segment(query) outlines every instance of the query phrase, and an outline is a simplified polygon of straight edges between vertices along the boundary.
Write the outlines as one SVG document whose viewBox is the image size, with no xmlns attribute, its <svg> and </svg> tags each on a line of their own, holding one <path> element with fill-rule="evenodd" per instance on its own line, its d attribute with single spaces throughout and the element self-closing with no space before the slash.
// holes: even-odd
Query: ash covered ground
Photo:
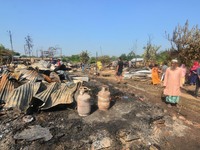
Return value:
<svg viewBox="0 0 200 150">
<path fill-rule="evenodd" d="M 33 114 L 34 120 L 29 123 L 24 121 L 25 115 L 15 110 L 10 110 L 6 111 L 6 114 L 0 116 L 0 149 L 9 150 L 50 149 L 58 149 L 56 150 L 72 149 L 142 149 L 140 150 L 149 149 L 200 149 L 200 141 L 198 140 L 200 131 L 198 127 L 191 123 L 185 118 L 175 112 L 171 113 L 169 109 L 165 109 L 157 103 L 151 101 L 151 99 L 160 99 L 158 97 L 133 90 L 132 88 L 125 85 L 120 85 L 101 79 L 90 79 L 92 80 L 84 85 L 91 89 L 90 94 L 92 98 L 92 111 L 90 115 L 86 117 L 80 117 L 77 112 L 76 105 L 64 105 L 51 109 L 51 110 L 38 112 Z M 97 94 L 100 90 L 101 86 L 106 84 L 109 85 L 109 89 L 111 94 L 111 108 L 107 111 L 99 111 L 97 105 Z"/>
</svg>

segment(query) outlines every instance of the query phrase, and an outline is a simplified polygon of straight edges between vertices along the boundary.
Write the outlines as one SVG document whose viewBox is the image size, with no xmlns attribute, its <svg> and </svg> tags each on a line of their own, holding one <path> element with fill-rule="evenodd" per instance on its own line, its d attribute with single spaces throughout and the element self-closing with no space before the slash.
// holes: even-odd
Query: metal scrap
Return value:
<svg viewBox="0 0 200 150">
<path fill-rule="evenodd" d="M 65 83 L 61 83 L 61 81 L 59 75 L 55 72 L 51 72 L 49 76 L 39 73 L 40 68 L 34 69 L 35 68 L 30 68 L 28 69 L 24 68 L 17 71 L 16 71 L 12 74 L 9 72 L 4 73 L 0 82 L 0 102 L 5 100 L 5 105 L 1 107 L 10 108 L 16 108 L 22 112 L 27 112 L 28 108 L 33 107 L 37 109 L 39 108 L 42 109 L 48 109 L 57 105 L 62 104 L 70 104 L 74 101 L 73 97 L 76 90 L 78 86 L 79 82 L 77 83 L 69 82 Z M 11 79 L 18 82 L 16 85 L 21 85 L 14 89 L 14 84 L 10 81 Z M 51 83 L 43 86 L 42 82 L 40 81 L 45 80 L 49 82 Z M 68 77 L 68 75 L 65 71 L 64 73 L 60 72 L 58 72 L 63 74 Z M 84 80 L 88 80 L 87 76 Z"/>
<path fill-rule="evenodd" d="M 151 78 L 151 70 L 148 68 L 143 68 L 141 69 L 135 69 L 128 71 L 130 72 L 125 72 L 124 77 L 124 79 L 137 78 Z"/>
<path fill-rule="evenodd" d="M 36 98 L 42 101 L 44 106 L 44 104 L 45 104 L 50 97 L 50 96 L 55 90 L 55 89 L 59 88 L 59 85 L 61 85 L 57 82 L 53 82 L 55 83 L 51 83 L 47 88 L 47 89 L 33 96 Z"/>
<path fill-rule="evenodd" d="M 36 95 L 34 97 L 42 101 L 43 103 L 43 105 L 39 107 L 43 110 L 48 109 L 60 104 L 70 104 L 74 101 L 73 96 L 75 91 L 76 91 L 78 83 L 77 84 L 73 83 L 69 84 L 61 83 L 54 82 L 56 83 L 51 84 L 47 89 L 40 93 L 39 93 Z"/>
<path fill-rule="evenodd" d="M 7 98 L 5 106 L 6 108 L 15 107 L 21 110 L 22 111 L 26 111 L 29 107 L 29 105 L 33 97 L 38 91 L 40 87 L 41 83 L 39 82 L 29 82 L 25 84 L 20 86 L 12 91 L 9 95 L 9 97 Z"/>
<path fill-rule="evenodd" d="M 40 76 L 38 72 L 34 70 L 28 70 L 27 69 L 19 71 L 23 74 L 21 78 L 22 79 L 26 79 L 30 81 L 37 81 L 38 79 L 39 77 L 40 79 Z"/>
<path fill-rule="evenodd" d="M 9 75 L 10 74 L 3 74 L 0 82 L 0 101 L 6 101 L 7 100 L 10 93 L 10 92 L 14 90 L 14 86 L 13 82 L 12 82 L 8 79 Z"/>
</svg>

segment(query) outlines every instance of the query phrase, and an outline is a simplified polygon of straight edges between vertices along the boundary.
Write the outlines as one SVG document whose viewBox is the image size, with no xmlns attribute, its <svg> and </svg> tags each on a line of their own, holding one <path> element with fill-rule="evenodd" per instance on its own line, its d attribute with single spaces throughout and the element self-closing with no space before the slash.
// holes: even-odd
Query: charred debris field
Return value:
<svg viewBox="0 0 200 150">
<path fill-rule="evenodd" d="M 89 149 L 93 150 L 100 149 L 125 149 L 148 149 L 154 150 L 165 149 L 200 149 L 199 133 L 199 129 L 186 122 L 184 117 L 174 115 L 170 115 L 166 109 L 161 108 L 156 104 L 148 101 L 148 98 L 143 95 L 138 95 L 125 85 L 119 85 L 102 80 L 94 78 L 87 82 L 82 83 L 89 89 L 89 93 L 91 97 L 91 111 L 88 116 L 82 117 L 78 115 L 76 102 L 69 104 L 58 105 L 47 110 L 40 110 L 29 115 L 22 113 L 16 109 L 12 109 L 4 111 L 1 110 L 0 123 L 0 149 L 5 150 L 12 150 L 53 149 L 61 150 L 70 149 Z M 99 110 L 97 105 L 98 93 L 104 84 L 108 85 L 110 93 L 110 108 L 106 111 Z"/>
</svg>

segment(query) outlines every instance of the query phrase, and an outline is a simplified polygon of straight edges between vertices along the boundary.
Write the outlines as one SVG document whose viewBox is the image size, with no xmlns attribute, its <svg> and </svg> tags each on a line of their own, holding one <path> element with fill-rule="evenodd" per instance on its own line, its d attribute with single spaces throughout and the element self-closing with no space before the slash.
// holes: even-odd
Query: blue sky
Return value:
<svg viewBox="0 0 200 150">
<path fill-rule="evenodd" d="M 178 24 L 183 25 L 188 18 L 191 27 L 200 23 L 200 8 L 199 10 L 200 0 L 116 0 L 0 0 L 1 7 L 0 12 L 0 43 L 4 45 L 5 47 L 10 48 L 10 44 L 8 30 L 12 32 L 14 50 L 24 54 L 25 37 L 28 35 L 32 36 L 34 46 L 33 49 L 34 52 L 41 49 L 46 50 L 51 46 L 57 46 L 61 48 L 64 55 L 69 56 L 73 54 L 78 54 L 83 50 L 88 50 L 93 57 L 97 51 L 99 55 L 119 56 L 123 53 L 129 53 L 134 48 L 137 54 L 143 54 L 143 48 L 147 42 L 149 36 L 152 36 L 152 43 L 156 45 L 162 45 L 161 50 L 163 50 L 170 47 L 170 44 L 165 37 L 165 32 L 172 34 L 174 29 Z"/>
</svg>

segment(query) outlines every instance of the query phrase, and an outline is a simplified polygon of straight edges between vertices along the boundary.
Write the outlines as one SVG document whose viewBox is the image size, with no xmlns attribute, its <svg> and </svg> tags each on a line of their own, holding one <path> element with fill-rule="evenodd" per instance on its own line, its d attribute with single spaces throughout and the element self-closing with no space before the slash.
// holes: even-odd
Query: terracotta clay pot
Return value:
<svg viewBox="0 0 200 150">
<path fill-rule="evenodd" d="M 82 116 L 88 116 L 90 114 L 91 108 L 90 100 L 91 98 L 89 94 L 88 93 L 88 89 L 84 87 L 80 87 L 79 95 L 77 97 L 77 110 L 79 115 Z"/>
<path fill-rule="evenodd" d="M 100 92 L 99 90 L 98 97 L 98 106 L 99 110 L 107 111 L 109 109 L 110 105 L 110 94 L 108 86 L 103 86 L 101 90 Z"/>
</svg>

